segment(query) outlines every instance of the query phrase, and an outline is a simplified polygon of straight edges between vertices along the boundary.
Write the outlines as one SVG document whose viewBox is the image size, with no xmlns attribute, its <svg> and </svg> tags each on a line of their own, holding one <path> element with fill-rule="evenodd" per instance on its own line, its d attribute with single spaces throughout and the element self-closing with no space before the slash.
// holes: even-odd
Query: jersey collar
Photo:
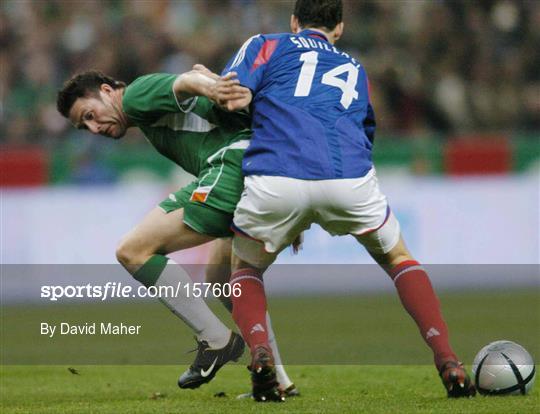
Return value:
<svg viewBox="0 0 540 414">
<path fill-rule="evenodd" d="M 320 39 L 328 42 L 329 41 L 325 34 L 321 33 L 321 32 L 309 29 L 303 29 L 299 34 L 301 35 L 313 37 L 318 38 Z"/>
</svg>

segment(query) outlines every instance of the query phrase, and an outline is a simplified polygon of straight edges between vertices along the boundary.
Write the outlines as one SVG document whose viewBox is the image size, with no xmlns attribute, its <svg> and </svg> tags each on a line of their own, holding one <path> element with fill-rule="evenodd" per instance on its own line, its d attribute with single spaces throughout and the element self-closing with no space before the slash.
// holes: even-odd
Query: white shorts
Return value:
<svg viewBox="0 0 540 414">
<path fill-rule="evenodd" d="M 354 235 L 372 253 L 387 253 L 398 243 L 400 234 L 399 223 L 388 207 L 387 198 L 380 192 L 374 168 L 365 177 L 350 179 L 320 180 L 303 180 L 285 177 L 269 176 L 249 176 L 245 178 L 245 188 L 234 215 L 234 227 L 238 236 L 234 238 L 233 247 L 235 254 L 245 261 L 258 267 L 268 266 L 282 249 L 291 244 L 300 233 L 309 228 L 312 223 L 316 223 L 333 235 Z"/>
</svg>

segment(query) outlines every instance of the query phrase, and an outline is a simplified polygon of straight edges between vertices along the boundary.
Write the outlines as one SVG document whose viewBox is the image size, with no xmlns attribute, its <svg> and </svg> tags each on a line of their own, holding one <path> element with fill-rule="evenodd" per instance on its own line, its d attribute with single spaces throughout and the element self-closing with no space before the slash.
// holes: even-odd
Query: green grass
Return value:
<svg viewBox="0 0 540 414">
<path fill-rule="evenodd" d="M 289 374 L 301 390 L 302 396 L 281 404 L 257 404 L 247 400 L 236 400 L 235 396 L 248 390 L 247 356 L 238 364 L 225 367 L 211 383 L 195 391 L 177 389 L 176 379 L 193 357 L 184 353 L 194 345 L 190 331 L 158 303 L 112 303 L 3 307 L 0 326 L 2 357 L 1 384 L 1 413 L 170 413 L 286 412 L 451 413 L 537 413 L 540 406 L 540 394 L 538 385 L 531 395 L 514 397 L 479 397 L 468 400 L 448 400 L 431 362 L 431 356 L 408 316 L 402 310 L 397 297 L 373 296 L 274 298 L 270 301 L 273 322 Z M 451 340 L 460 357 L 469 364 L 481 346 L 498 339 L 510 339 L 522 344 L 537 358 L 540 354 L 540 298 L 537 291 L 524 292 L 483 292 L 443 295 L 441 301 L 451 333 Z M 131 337 L 83 336 L 65 336 L 49 339 L 38 334 L 41 321 L 79 323 L 97 321 L 134 323 L 143 325 L 140 335 Z M 225 320 L 231 322 L 228 316 L 216 302 L 213 306 Z M 81 375 L 70 374 L 68 367 L 75 367 Z M 225 397 L 213 397 L 217 392 L 225 392 Z"/>
<path fill-rule="evenodd" d="M 172 412 L 193 413 L 279 412 L 330 413 L 362 413 L 531 413 L 537 411 L 540 403 L 538 388 L 532 395 L 511 397 L 481 397 L 465 400 L 447 400 L 436 374 L 431 367 L 391 366 L 290 366 L 289 371 L 303 393 L 299 398 L 292 398 L 281 404 L 257 404 L 249 400 L 236 400 L 236 395 L 247 391 L 247 370 L 238 366 L 226 366 L 213 381 L 197 390 L 181 390 L 176 387 L 175 379 L 183 367 L 159 366 L 79 366 L 80 375 L 73 375 L 63 366 L 13 366 L 3 368 L 2 391 L 2 413 L 168 413 Z M 220 391 L 226 395 L 220 398 L 213 396 Z"/>
</svg>

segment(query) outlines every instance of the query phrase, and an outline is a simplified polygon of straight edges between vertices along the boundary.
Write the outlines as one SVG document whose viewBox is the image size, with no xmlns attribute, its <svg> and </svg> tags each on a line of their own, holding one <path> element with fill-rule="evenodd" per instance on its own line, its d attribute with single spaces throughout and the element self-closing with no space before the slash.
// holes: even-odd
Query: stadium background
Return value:
<svg viewBox="0 0 540 414">
<path fill-rule="evenodd" d="M 538 263 L 539 251 L 538 184 L 540 135 L 540 7 L 538 2 L 496 0 L 479 2 L 461 1 L 353 1 L 345 2 L 346 32 L 339 46 L 361 60 L 368 70 L 378 125 L 374 155 L 383 188 L 402 223 L 410 247 L 422 262 L 444 264 Z M 55 93 L 65 79 L 81 69 L 96 68 L 128 82 L 143 74 L 154 72 L 183 73 L 198 61 L 219 72 L 227 60 L 247 37 L 259 32 L 287 31 L 292 1 L 222 1 L 7 1 L 0 6 L 1 93 L 0 131 L 3 208 L 3 263 L 115 263 L 114 252 L 117 241 L 149 208 L 191 178 L 156 153 L 134 129 L 119 144 L 74 129 L 55 111 Z M 280 260 L 285 263 L 370 263 L 368 256 L 349 239 L 331 239 L 316 229 L 307 234 L 305 250 L 296 258 L 285 252 Z M 188 263 L 204 261 L 204 249 L 179 257 Z"/>
<path fill-rule="evenodd" d="M 55 92 L 75 71 L 96 68 L 128 82 L 149 72 L 181 73 L 199 61 L 217 72 L 247 37 L 260 32 L 287 31 L 292 1 L 249 0 L 59 1 L 4 0 L 0 5 L 0 46 L 1 297 L 2 412 L 170 412 L 181 408 L 195 412 L 238 412 L 237 401 L 207 397 L 225 389 L 231 396 L 247 389 L 244 367 L 228 367 L 207 387 L 188 395 L 174 388 L 179 366 L 118 367 L 105 364 L 190 364 L 192 355 L 182 354 L 193 345 L 190 331 L 156 301 L 127 301 L 45 303 L 38 295 L 42 284 L 133 283 L 114 258 L 116 243 L 152 206 L 191 178 L 154 151 L 134 129 L 119 143 L 71 128 L 55 109 Z M 539 193 L 540 145 L 540 3 L 536 1 L 349 1 L 345 1 L 345 35 L 339 46 L 359 59 L 367 67 L 378 124 L 374 156 L 381 184 L 399 218 L 411 251 L 430 268 L 457 351 L 468 364 L 483 345 L 497 339 L 511 339 L 524 345 L 537 360 L 540 356 Z M 285 251 L 278 260 L 284 265 L 267 278 L 271 313 L 284 359 L 305 397 L 287 403 L 294 411 L 379 412 L 532 412 L 538 405 L 538 391 L 531 399 L 479 400 L 473 406 L 447 406 L 429 355 L 408 316 L 403 312 L 390 282 L 351 238 L 331 238 L 315 227 L 307 233 L 304 250 L 296 257 Z M 143 334 L 135 338 L 67 336 L 51 340 L 38 335 L 40 321 L 78 323 L 105 321 L 143 324 Z M 207 246 L 174 256 L 180 263 L 204 263 Z M 230 324 L 231 320 L 217 302 L 210 305 Z M 81 377 L 66 373 L 65 365 L 81 369 Z M 203 275 L 202 266 L 192 268 L 196 280 Z M 360 370 L 342 365 L 363 364 Z"/>
</svg>

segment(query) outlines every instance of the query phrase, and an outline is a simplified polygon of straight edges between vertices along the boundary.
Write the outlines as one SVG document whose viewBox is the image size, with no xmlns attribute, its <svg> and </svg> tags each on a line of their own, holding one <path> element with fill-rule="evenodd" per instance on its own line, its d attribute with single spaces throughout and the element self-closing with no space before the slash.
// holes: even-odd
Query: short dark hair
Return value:
<svg viewBox="0 0 540 414">
<path fill-rule="evenodd" d="M 325 28 L 331 31 L 340 23 L 342 22 L 343 10 L 343 5 L 342 0 L 297 0 L 295 6 L 293 14 L 298 18 L 300 26 L 304 28 L 312 27 L 317 28 Z"/>
<path fill-rule="evenodd" d="M 73 105 L 78 98 L 86 97 L 92 95 L 97 95 L 102 84 L 108 84 L 114 89 L 125 88 L 126 84 L 102 73 L 102 72 L 95 70 L 91 70 L 74 75 L 71 79 L 70 79 L 64 83 L 62 89 L 58 91 L 57 98 L 57 109 L 63 116 L 67 118 L 69 117 L 69 113 Z"/>
</svg>

